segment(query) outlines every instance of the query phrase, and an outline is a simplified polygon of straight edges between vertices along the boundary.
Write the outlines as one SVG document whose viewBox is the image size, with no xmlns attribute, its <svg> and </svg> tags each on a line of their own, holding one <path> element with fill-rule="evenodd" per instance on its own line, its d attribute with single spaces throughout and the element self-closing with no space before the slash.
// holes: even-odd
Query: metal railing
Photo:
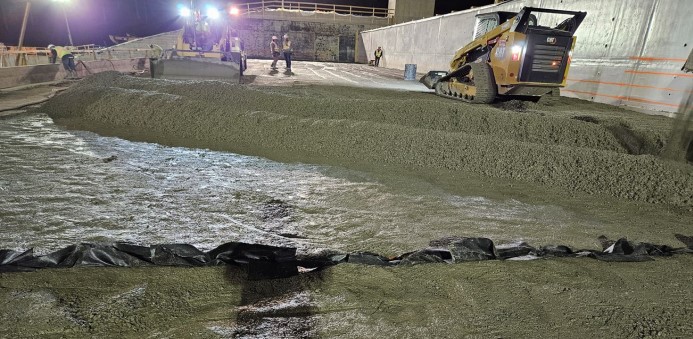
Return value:
<svg viewBox="0 0 693 339">
<path fill-rule="evenodd" d="M 394 9 L 371 7 L 344 5 L 318 3 L 310 2 L 276 0 L 267 0 L 247 3 L 238 5 L 239 13 L 241 15 L 261 14 L 265 12 L 284 11 L 297 11 L 323 13 L 337 15 L 366 16 L 375 17 L 390 18 L 394 18 Z"/>
</svg>

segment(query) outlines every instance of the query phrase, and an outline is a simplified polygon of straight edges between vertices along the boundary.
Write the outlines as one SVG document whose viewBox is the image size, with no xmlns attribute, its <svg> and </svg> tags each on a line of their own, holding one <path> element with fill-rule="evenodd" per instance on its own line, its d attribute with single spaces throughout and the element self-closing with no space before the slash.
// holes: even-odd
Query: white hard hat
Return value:
<svg viewBox="0 0 693 339">
<path fill-rule="evenodd" d="M 272 36 L 272 40 L 274 40 L 278 39 L 277 36 Z"/>
<path fill-rule="evenodd" d="M 286 34 L 282 37 L 286 39 L 287 38 L 289 38 L 288 34 Z"/>
<path fill-rule="evenodd" d="M 51 49 L 55 47 L 55 45 L 51 44 L 50 44 L 46 47 L 49 49 Z"/>
</svg>

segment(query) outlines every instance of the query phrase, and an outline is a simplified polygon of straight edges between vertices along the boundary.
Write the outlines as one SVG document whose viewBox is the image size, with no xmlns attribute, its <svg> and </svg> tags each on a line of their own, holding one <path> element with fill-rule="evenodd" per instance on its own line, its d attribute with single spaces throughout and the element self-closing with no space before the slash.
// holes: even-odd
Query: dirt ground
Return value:
<svg viewBox="0 0 693 339">
<path fill-rule="evenodd" d="M 258 76 L 246 85 L 142 79 L 106 73 L 85 79 L 46 103 L 40 110 L 49 114 L 58 125 L 134 140 L 263 156 L 277 161 L 326 164 L 400 177 L 387 183 L 407 185 L 407 178 L 415 177 L 454 194 L 518 199 L 535 203 L 553 203 L 591 212 L 595 219 L 608 220 L 610 227 L 587 229 L 573 236 L 570 246 L 589 246 L 599 233 L 674 245 L 673 232 L 693 235 L 693 167 L 685 161 L 664 160 L 659 156 L 667 143 L 674 120 L 564 97 L 551 106 L 515 101 L 486 105 L 470 105 L 420 92 L 339 86 L 327 86 L 282 80 L 287 86 L 270 86 Z M 631 338 L 663 337 L 682 338 L 693 332 L 693 275 L 693 256 L 681 255 L 638 263 L 607 263 L 585 258 L 525 261 L 490 261 L 451 265 L 433 264 L 388 268 L 346 264 L 288 279 L 249 282 L 233 268 L 62 269 L 0 275 L 0 315 L 3 320 L 0 337 L 107 337 L 272 338 L 276 337 L 377 338 L 477 338 L 558 337 L 574 338 L 619 336 Z M 536 237 L 550 242 L 550 234 Z"/>
</svg>

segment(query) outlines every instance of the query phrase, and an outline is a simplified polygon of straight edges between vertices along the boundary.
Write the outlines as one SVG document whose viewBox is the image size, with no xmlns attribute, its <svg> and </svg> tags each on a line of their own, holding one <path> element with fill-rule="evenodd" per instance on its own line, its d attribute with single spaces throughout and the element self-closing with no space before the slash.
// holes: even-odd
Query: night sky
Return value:
<svg viewBox="0 0 693 339">
<path fill-rule="evenodd" d="M 108 34 L 123 35 L 127 33 L 137 36 L 145 36 L 177 29 L 181 27 L 176 6 L 180 3 L 189 3 L 184 0 L 71 0 L 66 9 L 72 35 L 75 45 L 90 44 L 111 45 Z M 61 5 L 50 0 L 32 0 L 32 5 L 24 45 L 29 46 L 45 46 L 51 43 L 61 45 L 68 44 L 67 31 Z M 26 2 L 26 0 L 0 0 L 0 41 L 8 45 L 17 45 Z M 445 14 L 449 12 L 492 3 L 494 0 L 436 0 L 436 14 Z M 315 0 L 319 3 L 328 3 L 387 8 L 388 0 Z M 210 0 L 205 3 L 226 4 L 230 1 Z M 230 2 L 238 4 L 248 2 L 255 2 L 259 0 L 238 0 Z"/>
</svg>

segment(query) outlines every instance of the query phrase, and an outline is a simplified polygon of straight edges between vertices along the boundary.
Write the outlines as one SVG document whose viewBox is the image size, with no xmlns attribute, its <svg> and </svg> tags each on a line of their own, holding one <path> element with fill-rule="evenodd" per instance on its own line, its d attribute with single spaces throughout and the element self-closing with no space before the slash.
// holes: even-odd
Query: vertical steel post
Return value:
<svg viewBox="0 0 693 339">
<path fill-rule="evenodd" d="M 26 58 L 24 54 L 23 55 L 21 51 L 23 44 L 28 18 L 31 6 L 31 1 L 27 1 L 21 30 L 18 45 L 18 54 L 15 61 L 15 66 L 19 66 L 21 59 L 23 65 L 26 65 Z"/>
<path fill-rule="evenodd" d="M 68 35 L 70 46 L 74 46 L 72 37 L 66 12 L 65 6 L 63 3 L 62 8 L 66 24 Z"/>
</svg>

